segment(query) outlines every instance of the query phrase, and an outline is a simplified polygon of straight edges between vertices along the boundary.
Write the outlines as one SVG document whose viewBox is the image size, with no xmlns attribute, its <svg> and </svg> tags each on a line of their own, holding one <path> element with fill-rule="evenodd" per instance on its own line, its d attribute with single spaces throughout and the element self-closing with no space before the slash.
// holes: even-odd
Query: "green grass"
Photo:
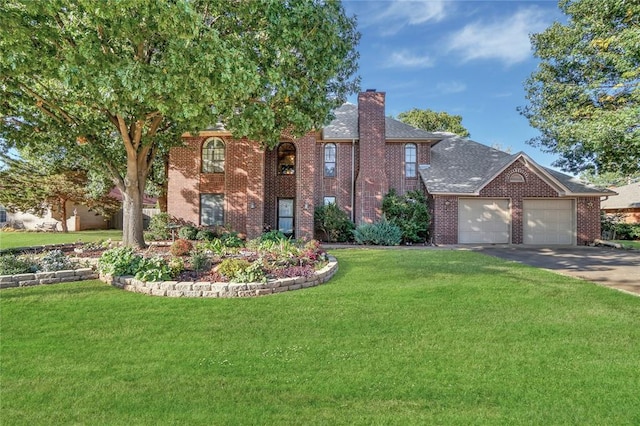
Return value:
<svg viewBox="0 0 640 426">
<path fill-rule="evenodd" d="M 122 240 L 122 230 L 98 230 L 94 231 L 85 231 L 62 233 L 64 232 L 27 232 L 23 231 L 13 232 L 0 232 L 0 249 L 44 245 L 51 244 L 74 243 L 80 241 L 87 242 L 110 239 L 117 241 Z"/>
<path fill-rule="evenodd" d="M 640 241 L 620 240 L 613 240 L 611 241 L 622 245 L 624 247 L 622 248 L 640 250 Z"/>
<path fill-rule="evenodd" d="M 125 425 L 320 424 L 461 424 L 640 424 L 640 298 L 582 281 L 467 251 L 350 249 L 335 251 L 341 269 L 329 283 L 315 288 L 252 299 L 177 299 L 149 297 L 116 289 L 96 281 L 0 291 L 1 325 L 1 413 L 3 425 L 85 424 Z"/>
</svg>

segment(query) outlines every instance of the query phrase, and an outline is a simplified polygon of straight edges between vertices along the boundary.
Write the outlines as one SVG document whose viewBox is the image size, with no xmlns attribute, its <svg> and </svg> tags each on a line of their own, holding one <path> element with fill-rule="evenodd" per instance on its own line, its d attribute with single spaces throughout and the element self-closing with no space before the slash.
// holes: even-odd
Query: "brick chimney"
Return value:
<svg viewBox="0 0 640 426">
<path fill-rule="evenodd" d="M 356 224 L 377 222 L 381 217 L 382 198 L 387 193 L 389 188 L 386 168 L 385 131 L 385 92 L 377 92 L 373 89 L 359 94 L 358 99 L 359 152 L 359 166 L 355 184 L 355 218 Z"/>
</svg>

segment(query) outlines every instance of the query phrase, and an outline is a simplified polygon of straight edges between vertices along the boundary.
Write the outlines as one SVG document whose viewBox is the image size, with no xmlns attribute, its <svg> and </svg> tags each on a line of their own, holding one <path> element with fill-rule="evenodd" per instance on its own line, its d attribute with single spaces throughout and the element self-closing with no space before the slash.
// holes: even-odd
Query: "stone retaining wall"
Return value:
<svg viewBox="0 0 640 426">
<path fill-rule="evenodd" d="M 12 275 L 6 275 L 0 276 L 0 289 L 31 286 L 49 284 L 54 284 L 64 282 L 79 281 L 93 279 L 97 279 L 99 274 L 91 268 L 82 268 L 74 270 L 64 270 L 52 272 L 43 272 Z"/>
<path fill-rule="evenodd" d="M 329 256 L 329 263 L 321 269 L 315 272 L 314 276 L 278 279 L 269 280 L 265 283 L 229 283 L 207 282 L 179 282 L 175 281 L 149 282 L 140 281 L 130 276 L 113 277 L 109 276 L 101 276 L 100 279 L 112 285 L 125 290 L 155 296 L 178 297 L 197 297 L 218 298 L 249 297 L 267 295 L 316 286 L 325 283 L 334 275 L 338 268 L 338 263 L 334 257 Z"/>
</svg>

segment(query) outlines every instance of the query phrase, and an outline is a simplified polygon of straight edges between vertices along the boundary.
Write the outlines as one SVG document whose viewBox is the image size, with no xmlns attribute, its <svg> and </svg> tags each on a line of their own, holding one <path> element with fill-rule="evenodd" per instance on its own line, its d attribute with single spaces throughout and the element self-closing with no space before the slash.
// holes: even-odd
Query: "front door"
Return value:
<svg viewBox="0 0 640 426">
<path fill-rule="evenodd" d="M 284 234 L 288 236 L 294 236 L 294 218 L 295 206 L 294 199 L 290 198 L 278 198 L 278 230 Z"/>
</svg>

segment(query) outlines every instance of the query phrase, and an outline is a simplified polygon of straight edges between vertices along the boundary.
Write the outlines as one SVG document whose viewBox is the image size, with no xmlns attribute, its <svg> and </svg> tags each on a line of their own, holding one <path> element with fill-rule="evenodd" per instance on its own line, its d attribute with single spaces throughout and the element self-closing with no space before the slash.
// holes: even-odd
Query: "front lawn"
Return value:
<svg viewBox="0 0 640 426">
<path fill-rule="evenodd" d="M 63 233 L 64 232 L 50 232 L 0 231 L 0 249 L 35 246 L 53 244 L 74 243 L 79 241 L 86 242 L 91 242 L 110 239 L 114 241 L 122 241 L 122 230 L 96 230 L 94 231 L 83 231 Z"/>
<path fill-rule="evenodd" d="M 468 251 L 347 249 L 334 251 L 341 269 L 326 285 L 265 297 L 245 299 L 182 299 L 156 298 L 122 291 L 94 281 L 0 291 L 1 399 L 2 424 L 403 424 L 640 424 L 640 350 L 640 298 L 582 281 Z"/>
<path fill-rule="evenodd" d="M 622 245 L 623 248 L 640 250 L 640 241 L 620 240 L 613 240 L 611 241 Z"/>
</svg>

